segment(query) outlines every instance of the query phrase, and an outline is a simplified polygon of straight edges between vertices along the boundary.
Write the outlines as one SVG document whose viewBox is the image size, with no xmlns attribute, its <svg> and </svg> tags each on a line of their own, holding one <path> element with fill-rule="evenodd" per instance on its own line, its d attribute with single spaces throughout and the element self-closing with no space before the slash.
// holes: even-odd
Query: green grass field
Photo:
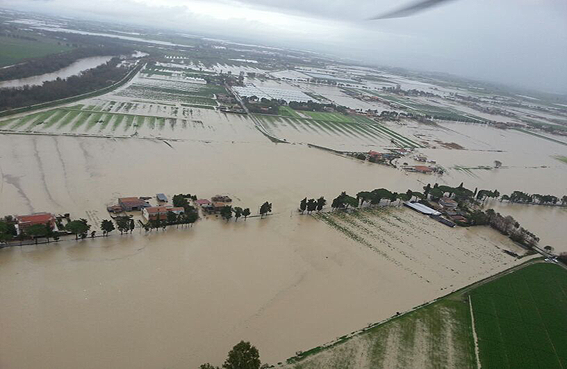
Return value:
<svg viewBox="0 0 567 369">
<path fill-rule="evenodd" d="M 10 37 L 0 36 L 0 66 L 5 66 L 15 64 L 26 59 L 42 57 L 51 54 L 55 54 L 73 49 L 64 45 L 59 45 L 55 40 L 38 36 L 34 34 L 32 37 L 36 38 L 38 41 L 19 39 Z"/>
<path fill-rule="evenodd" d="M 567 164 L 567 156 L 555 156 L 554 158 L 566 164 Z"/>
<path fill-rule="evenodd" d="M 478 339 L 480 363 L 483 369 L 567 369 L 567 271 L 558 265 L 546 263 L 535 263 L 487 283 L 449 295 L 435 302 L 357 333 L 341 337 L 326 347 L 316 347 L 289 359 L 284 367 L 288 369 L 397 368 L 477 368 L 469 296 L 474 314 L 474 323 Z"/>
<path fill-rule="evenodd" d="M 539 263 L 532 265 L 479 287 L 470 294 L 473 308 L 475 325 L 479 342 L 481 364 L 483 369 L 530 368 L 562 369 L 567 367 L 567 271 L 556 265 Z"/>
</svg>

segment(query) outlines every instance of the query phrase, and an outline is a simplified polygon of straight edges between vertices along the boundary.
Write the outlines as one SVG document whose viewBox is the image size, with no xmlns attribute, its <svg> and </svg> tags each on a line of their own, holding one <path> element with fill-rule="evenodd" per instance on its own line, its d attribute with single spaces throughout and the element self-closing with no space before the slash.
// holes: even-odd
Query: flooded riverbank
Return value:
<svg viewBox="0 0 567 369">
<path fill-rule="evenodd" d="M 112 59 L 112 56 L 99 56 L 95 57 L 92 57 L 80 59 L 70 65 L 55 72 L 20 79 L 4 81 L 0 81 L 0 88 L 21 88 L 25 86 L 35 86 L 42 85 L 44 82 L 51 81 L 58 79 L 66 79 L 72 76 L 80 74 L 80 73 L 89 69 L 95 68 L 100 65 L 104 64 Z"/>
</svg>

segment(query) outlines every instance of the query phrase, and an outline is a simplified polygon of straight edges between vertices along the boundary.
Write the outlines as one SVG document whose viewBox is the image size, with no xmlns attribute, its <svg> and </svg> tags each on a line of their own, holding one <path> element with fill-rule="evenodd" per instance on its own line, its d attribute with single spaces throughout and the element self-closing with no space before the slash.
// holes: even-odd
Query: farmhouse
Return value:
<svg viewBox="0 0 567 369">
<path fill-rule="evenodd" d="M 167 212 L 171 212 L 177 215 L 184 214 L 184 207 L 158 206 L 155 207 L 146 207 L 142 209 L 142 214 L 145 219 L 150 221 L 159 219 L 160 220 L 167 220 Z"/>
<path fill-rule="evenodd" d="M 56 223 L 56 219 L 53 214 L 49 213 L 41 212 L 43 213 L 35 213 L 30 215 L 18 216 L 16 218 L 18 225 L 18 232 L 20 232 L 31 226 L 40 224 L 45 225 L 49 224 L 50 227 L 54 228 Z"/>
<path fill-rule="evenodd" d="M 206 210 L 210 210 L 212 207 L 212 202 L 207 199 L 199 199 L 194 202 L 203 209 Z"/>
<path fill-rule="evenodd" d="M 124 211 L 137 211 L 150 206 L 148 202 L 139 198 L 135 197 L 126 197 L 124 198 L 119 198 L 118 201 L 119 205 L 121 206 Z"/>
<path fill-rule="evenodd" d="M 225 206 L 230 206 L 232 202 L 232 200 L 230 197 L 222 195 L 217 195 L 211 198 L 212 206 L 213 210 L 215 211 L 219 211 Z"/>
</svg>

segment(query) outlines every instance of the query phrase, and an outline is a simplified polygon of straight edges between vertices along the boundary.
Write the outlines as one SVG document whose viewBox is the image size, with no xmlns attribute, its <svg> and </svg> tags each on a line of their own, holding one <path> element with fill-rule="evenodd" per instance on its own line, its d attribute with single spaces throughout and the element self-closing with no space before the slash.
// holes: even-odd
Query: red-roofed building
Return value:
<svg viewBox="0 0 567 369">
<path fill-rule="evenodd" d="M 137 211 L 150 206 L 148 202 L 139 198 L 135 197 L 127 197 L 125 198 L 120 198 L 118 199 L 118 203 L 122 208 L 125 211 Z"/>
<path fill-rule="evenodd" d="M 16 218 L 18 225 L 18 229 L 20 232 L 31 226 L 40 224 L 45 225 L 49 224 L 53 229 L 56 223 L 56 219 L 54 215 L 50 213 L 35 213 L 30 215 L 18 216 Z"/>
<path fill-rule="evenodd" d="M 158 219 L 163 220 L 167 220 L 167 213 L 172 212 L 178 215 L 185 213 L 183 207 L 159 206 L 154 207 L 147 207 L 142 210 L 142 214 L 146 220 L 156 220 Z"/>
</svg>

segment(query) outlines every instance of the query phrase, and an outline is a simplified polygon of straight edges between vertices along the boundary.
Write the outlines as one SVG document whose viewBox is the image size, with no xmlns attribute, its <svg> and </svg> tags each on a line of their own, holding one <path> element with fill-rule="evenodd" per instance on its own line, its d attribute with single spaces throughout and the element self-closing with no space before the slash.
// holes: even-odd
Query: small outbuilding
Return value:
<svg viewBox="0 0 567 369">
<path fill-rule="evenodd" d="M 160 202 L 168 202 L 168 199 L 166 195 L 162 193 L 158 193 L 157 195 L 156 193 L 156 199 Z"/>
</svg>

